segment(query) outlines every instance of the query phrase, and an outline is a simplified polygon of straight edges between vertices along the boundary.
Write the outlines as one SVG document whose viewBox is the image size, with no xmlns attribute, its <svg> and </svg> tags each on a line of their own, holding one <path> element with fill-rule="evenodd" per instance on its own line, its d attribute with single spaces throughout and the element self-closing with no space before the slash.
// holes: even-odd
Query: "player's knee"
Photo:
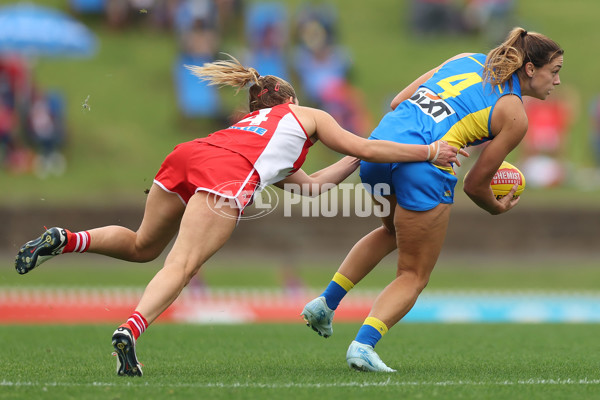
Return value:
<svg viewBox="0 0 600 400">
<path fill-rule="evenodd" d="M 174 257 L 170 254 L 165 262 L 163 269 L 171 278 L 177 281 L 182 288 L 188 285 L 192 278 L 198 273 L 200 266 L 198 266 L 185 257 Z"/>
<path fill-rule="evenodd" d="M 133 261 L 140 263 L 144 263 L 152 261 L 156 259 L 161 253 L 160 249 L 139 247 L 136 246 L 133 253 Z"/>
<path fill-rule="evenodd" d="M 131 249 L 130 250 L 132 261 L 142 263 L 153 261 L 162 254 L 168 243 L 169 242 L 160 238 L 152 237 L 136 232 Z"/>
<path fill-rule="evenodd" d="M 419 294 L 425 289 L 429 282 L 430 274 L 428 273 L 423 273 L 417 270 L 410 268 L 399 268 L 398 273 L 398 277 L 402 277 L 405 281 L 409 281 L 414 290 Z"/>
<path fill-rule="evenodd" d="M 184 274 L 185 274 L 184 278 L 185 286 L 187 286 L 194 276 L 196 276 L 201 266 L 193 264 L 191 265 L 186 266 Z"/>
</svg>

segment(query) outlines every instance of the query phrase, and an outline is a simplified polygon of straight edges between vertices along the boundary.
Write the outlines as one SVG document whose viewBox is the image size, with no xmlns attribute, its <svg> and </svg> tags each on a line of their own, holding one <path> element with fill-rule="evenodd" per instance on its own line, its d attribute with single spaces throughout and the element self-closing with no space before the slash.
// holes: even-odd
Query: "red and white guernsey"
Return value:
<svg viewBox="0 0 600 400">
<path fill-rule="evenodd" d="M 261 188 L 279 181 L 297 171 L 304 163 L 308 149 L 313 143 L 290 108 L 290 103 L 275 106 L 275 107 L 257 110 L 251 113 L 235 124 L 199 140 L 240 154 L 250 162 L 258 173 L 261 179 Z"/>
</svg>

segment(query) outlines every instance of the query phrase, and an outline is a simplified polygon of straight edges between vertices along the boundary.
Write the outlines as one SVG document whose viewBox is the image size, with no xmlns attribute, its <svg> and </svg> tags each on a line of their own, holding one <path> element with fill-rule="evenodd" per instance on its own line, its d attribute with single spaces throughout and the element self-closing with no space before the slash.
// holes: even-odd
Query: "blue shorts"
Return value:
<svg viewBox="0 0 600 400">
<path fill-rule="evenodd" d="M 395 194 L 398 204 L 405 209 L 416 211 L 427 211 L 442 203 L 451 205 L 454 201 L 454 191 L 457 180 L 456 176 L 448 172 L 441 170 L 428 162 L 396 163 L 376 163 L 361 161 L 360 176 L 367 192 L 376 195 Z M 376 190 L 374 194 L 373 187 Z"/>
</svg>

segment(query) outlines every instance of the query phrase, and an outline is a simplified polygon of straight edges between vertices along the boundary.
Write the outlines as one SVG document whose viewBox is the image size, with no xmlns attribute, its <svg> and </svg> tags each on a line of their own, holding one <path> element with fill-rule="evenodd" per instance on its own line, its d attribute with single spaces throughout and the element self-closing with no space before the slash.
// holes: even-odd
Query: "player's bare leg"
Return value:
<svg viewBox="0 0 600 400">
<path fill-rule="evenodd" d="M 136 232 L 121 226 L 108 226 L 89 230 L 91 240 L 88 252 L 100 254 L 128 261 L 139 262 L 151 261 L 161 254 L 177 232 L 185 207 L 182 201 L 176 194 L 167 192 L 154 183 L 148 194 L 143 219 L 139 228 Z"/>
<path fill-rule="evenodd" d="M 397 248 L 394 220 L 396 200 L 396 195 L 384 196 L 391 208 L 389 215 L 382 217 L 382 226 L 374 230 L 359 240 L 353 247 L 337 271 L 343 275 L 356 285 L 359 282 L 375 268 L 382 259 Z M 374 197 L 374 202 L 378 203 L 381 208 L 382 205 Z"/>
<path fill-rule="evenodd" d="M 383 226 L 374 230 L 359 240 L 353 247 L 337 271 L 336 276 L 341 275 L 340 279 L 347 279 L 352 286 L 356 284 L 361 280 L 387 255 L 396 248 L 396 240 L 393 221 L 394 207 L 389 214 L 382 218 Z M 339 295 L 329 297 L 327 289 L 323 294 L 307 303 L 301 313 L 307 325 L 320 335 L 326 338 L 332 335 L 333 331 L 332 323 L 335 311 L 341 299 Z M 396 205 L 396 196 L 386 196 L 387 203 Z M 382 206 L 375 197 L 375 202 Z M 345 295 L 347 291 L 341 294 Z"/>
<path fill-rule="evenodd" d="M 189 201 L 182 219 L 178 235 L 173 247 L 167 257 L 164 266 L 149 283 L 136 309 L 151 323 L 159 315 L 176 299 L 182 290 L 210 257 L 225 244 L 231 235 L 236 225 L 239 211 L 237 207 L 224 205 L 216 212 L 208 204 L 213 202 L 215 195 L 204 192 L 197 192 Z"/>
<path fill-rule="evenodd" d="M 236 225 L 239 212 L 238 207 L 222 204 L 217 212 L 208 204 L 214 204 L 215 195 L 204 192 L 197 192 L 189 201 L 184 213 L 177 238 L 172 249 L 166 259 L 163 267 L 148 284 L 134 313 L 130 319 L 136 325 L 135 329 L 143 325 L 142 331 L 160 315 L 179 295 L 183 289 L 200 268 L 230 237 Z M 136 348 L 136 335 L 133 331 L 134 327 L 124 323 L 113 333 L 112 342 L 117 358 L 117 375 L 142 376 L 141 364 L 137 361 Z"/>
<path fill-rule="evenodd" d="M 369 315 L 377 318 L 386 324 L 388 328 L 394 325 L 410 311 L 421 292 L 426 286 L 441 251 L 446 234 L 451 208 L 450 204 L 441 204 L 431 210 L 422 212 L 406 210 L 397 205 L 395 220 L 398 253 L 397 277 L 380 294 L 376 299 Z"/>
<path fill-rule="evenodd" d="M 20 249 L 15 261 L 15 268 L 20 274 L 24 274 L 39 266 L 46 261 L 60 254 L 76 251 L 97 253 L 128 261 L 139 262 L 151 261 L 160 255 L 177 231 L 184 209 L 183 202 L 174 194 L 166 192 L 156 185 L 153 185 L 148 195 L 144 216 L 140 227 L 137 232 L 121 226 L 108 226 L 80 232 L 74 234 L 63 228 L 55 227 L 48 229 L 39 237 L 24 244 Z"/>
<path fill-rule="evenodd" d="M 375 326 L 380 333 L 379 338 L 408 313 L 427 284 L 441 250 L 446 233 L 450 212 L 451 205 L 441 204 L 431 210 L 422 212 L 406 210 L 397 205 L 395 215 L 395 225 L 398 248 L 398 256 L 397 277 L 379 294 L 374 303 L 367 319 L 369 324 L 363 324 L 356 340 L 350 346 L 347 353 L 347 362 L 350 367 L 362 371 L 393 372 L 395 371 L 384 364 L 374 350 L 372 345 L 363 344 L 363 340 L 369 341 L 365 335 L 372 335 L 367 332 Z"/>
</svg>

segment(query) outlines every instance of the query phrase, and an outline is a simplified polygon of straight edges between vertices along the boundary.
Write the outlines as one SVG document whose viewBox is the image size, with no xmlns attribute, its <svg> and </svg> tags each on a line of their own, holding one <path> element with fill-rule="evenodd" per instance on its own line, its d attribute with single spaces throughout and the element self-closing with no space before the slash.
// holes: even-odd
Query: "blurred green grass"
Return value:
<svg viewBox="0 0 600 400">
<path fill-rule="evenodd" d="M 66 150 L 68 169 L 65 175 L 41 180 L 30 174 L 10 174 L 0 170 L 0 180 L 4 189 L 0 192 L 0 204 L 8 206 L 50 206 L 72 202 L 103 206 L 114 202 L 140 204 L 144 202 L 143 191 L 149 186 L 163 158 L 177 143 L 206 134 L 219 127 L 209 123 L 185 124 L 178 117 L 172 80 L 172 69 L 177 50 L 175 35 L 138 26 L 121 31 L 110 30 L 101 20 L 85 19 L 90 27 L 100 37 L 101 46 L 97 56 L 88 60 L 38 59 L 34 64 L 35 80 L 44 88 L 62 90 L 66 99 L 70 141 Z M 364 2 L 356 0 L 334 0 L 340 11 L 340 38 L 353 54 L 355 83 L 364 93 L 366 103 L 376 123 L 386 109 L 390 97 L 423 72 L 450 56 L 463 51 L 486 51 L 493 46 L 482 37 L 451 36 L 416 39 L 410 35 L 407 23 L 409 15 L 408 1 L 387 0 L 378 2 L 376 7 L 365 7 Z M 600 89 L 592 77 L 596 76 L 597 63 L 590 55 L 590 44 L 600 42 L 600 30 L 596 29 L 596 19 L 600 12 L 600 3 L 594 0 L 548 0 L 542 4 L 533 0 L 517 1 L 517 24 L 546 34 L 557 40 L 566 50 L 562 81 L 579 92 L 580 108 L 568 142 L 568 158 L 574 166 L 574 178 L 578 177 L 580 167 L 592 165 L 588 135 L 587 104 Z M 580 196 L 576 189 L 569 187 L 550 192 L 535 190 L 527 191 L 533 203 L 591 205 L 600 198 L 600 191 L 594 187 Z M 335 160 L 338 156 L 320 145 L 311 150 L 305 169 L 312 172 Z M 221 50 L 238 55 L 244 46 L 239 34 L 232 34 L 225 40 Z M 245 93 L 234 98 L 232 91 L 224 90 L 223 94 L 232 109 L 245 106 Z M 38 0 L 37 3 L 67 9 L 67 2 L 56 0 Z M 80 106 L 89 94 L 91 111 L 84 111 Z M 300 4 L 300 0 L 286 1 L 292 11 Z"/>
<path fill-rule="evenodd" d="M 554 291 L 569 292 L 598 290 L 597 279 L 598 273 L 597 260 L 591 259 L 569 260 L 538 258 L 515 260 L 509 263 L 505 260 L 480 258 L 470 259 L 451 257 L 442 257 L 435 268 L 426 291 L 447 291 L 478 290 L 501 291 Z M 0 287 L 144 287 L 162 266 L 162 258 L 146 264 L 129 263 L 99 256 L 70 254 L 54 259 L 26 275 L 17 275 L 8 256 L 0 259 Z M 231 254 L 217 254 L 202 269 L 199 276 L 208 288 L 232 288 L 249 289 L 254 288 L 277 289 L 286 287 L 286 278 L 293 277 L 308 289 L 323 290 L 338 267 L 340 260 L 333 258 L 322 258 L 300 259 L 295 262 L 274 258 L 241 258 Z M 387 258 L 356 287 L 362 290 L 382 290 L 395 276 L 396 270 L 393 258 Z"/>
</svg>

